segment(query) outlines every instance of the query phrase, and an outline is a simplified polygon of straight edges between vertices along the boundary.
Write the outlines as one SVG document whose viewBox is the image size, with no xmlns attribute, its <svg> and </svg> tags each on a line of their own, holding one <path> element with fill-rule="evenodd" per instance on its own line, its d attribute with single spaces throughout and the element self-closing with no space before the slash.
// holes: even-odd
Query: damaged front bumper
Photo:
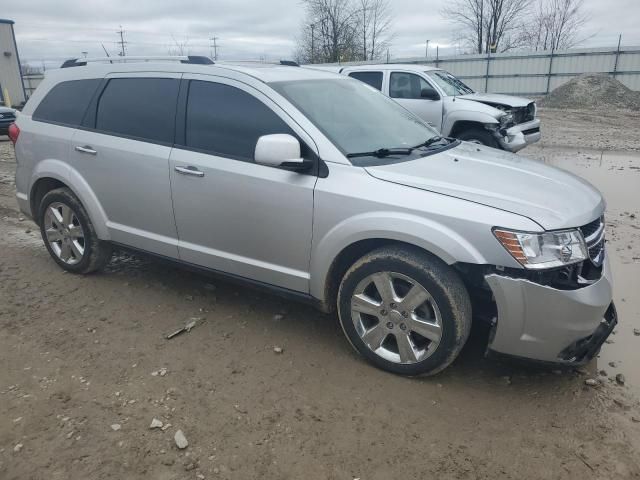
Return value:
<svg viewBox="0 0 640 480">
<path fill-rule="evenodd" d="M 597 353 L 617 323 L 616 311 L 612 301 L 612 284 L 609 263 L 605 260 L 601 277 L 596 281 L 584 287 L 571 290 L 563 290 L 535 283 L 525 279 L 508 277 L 492 273 L 485 277 L 493 293 L 497 308 L 497 319 L 494 323 L 488 349 L 499 353 L 541 361 L 572 365 L 579 365 L 589 362 Z"/>
<path fill-rule="evenodd" d="M 507 129 L 499 129 L 494 132 L 496 138 L 502 149 L 515 153 L 525 147 L 540 140 L 541 139 L 540 126 L 540 120 L 536 118 L 535 119 L 527 122 L 516 125 Z"/>
</svg>

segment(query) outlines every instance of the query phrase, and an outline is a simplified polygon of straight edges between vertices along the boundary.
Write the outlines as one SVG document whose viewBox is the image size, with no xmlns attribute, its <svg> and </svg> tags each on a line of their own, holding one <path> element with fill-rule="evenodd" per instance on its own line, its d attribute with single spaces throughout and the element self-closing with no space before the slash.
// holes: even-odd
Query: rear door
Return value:
<svg viewBox="0 0 640 480">
<path fill-rule="evenodd" d="M 430 82 L 418 74 L 414 73 L 399 71 L 391 71 L 389 79 L 389 96 L 403 106 L 417 115 L 439 131 L 442 125 L 443 105 L 442 99 Z M 427 92 L 432 92 L 437 96 L 437 100 L 427 99 L 422 95 Z"/>
<path fill-rule="evenodd" d="M 116 74 L 108 76 L 89 107 L 82 126 L 73 136 L 69 163 L 83 177 L 95 194 L 108 220 L 107 225 L 112 241 L 174 258 L 178 257 L 177 235 L 172 206 L 169 173 L 169 157 L 174 140 L 176 108 L 181 74 L 152 72 L 154 73 Z"/>
<path fill-rule="evenodd" d="M 309 260 L 312 236 L 313 214 L 313 191 L 317 178 L 316 172 L 298 173 L 279 168 L 259 165 L 254 162 L 256 140 L 263 135 L 281 133 L 292 134 L 302 140 L 302 155 L 308 159 L 316 156 L 315 146 L 309 136 L 272 101 L 260 91 L 239 81 L 219 77 L 184 74 L 184 118 L 177 123 L 185 126 L 171 155 L 171 178 L 175 216 L 178 229 L 180 257 L 184 261 L 300 292 L 309 292 Z"/>
</svg>

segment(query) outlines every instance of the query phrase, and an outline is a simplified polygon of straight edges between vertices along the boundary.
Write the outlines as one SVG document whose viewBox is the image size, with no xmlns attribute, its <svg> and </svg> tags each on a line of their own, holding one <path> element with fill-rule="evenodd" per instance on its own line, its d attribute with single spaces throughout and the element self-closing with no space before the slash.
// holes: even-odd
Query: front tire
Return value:
<svg viewBox="0 0 640 480">
<path fill-rule="evenodd" d="M 416 248 L 400 246 L 382 247 L 366 255 L 355 263 L 346 273 L 339 288 L 337 301 L 340 322 L 344 332 L 353 347 L 370 362 L 381 369 L 394 373 L 409 376 L 436 374 L 448 366 L 457 356 L 468 338 L 471 326 L 471 302 L 466 288 L 456 272 L 436 257 Z"/>
<path fill-rule="evenodd" d="M 478 128 L 473 128 L 462 132 L 456 137 L 461 140 L 483 145 L 494 148 L 499 148 L 498 143 L 491 133 L 486 130 Z"/>
<path fill-rule="evenodd" d="M 71 272 L 84 274 L 102 269 L 110 259 L 113 251 L 110 244 L 99 239 L 88 215 L 78 198 L 67 188 L 60 188 L 49 191 L 42 199 L 38 214 L 38 222 L 40 226 L 41 235 L 48 251 L 56 263 L 64 269 Z"/>
</svg>

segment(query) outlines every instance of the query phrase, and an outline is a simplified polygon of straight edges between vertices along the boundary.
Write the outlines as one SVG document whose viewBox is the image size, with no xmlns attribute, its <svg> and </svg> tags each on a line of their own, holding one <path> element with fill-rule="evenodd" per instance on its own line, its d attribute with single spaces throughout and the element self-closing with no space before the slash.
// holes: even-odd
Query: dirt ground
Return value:
<svg viewBox="0 0 640 480">
<path fill-rule="evenodd" d="M 319 313 L 309 307 L 142 258 L 119 254 L 104 273 L 84 277 L 63 273 L 48 256 L 35 225 L 19 216 L 14 198 L 12 146 L 0 139 L 0 454 L 0 479 L 305 479 L 473 479 L 599 479 L 640 478 L 640 405 L 634 393 L 633 373 L 638 371 L 640 338 L 633 335 L 632 326 L 640 327 L 640 300 L 636 295 L 640 276 L 640 169 L 640 116 L 622 115 L 602 121 L 584 112 L 542 111 L 544 141 L 522 153 L 582 173 L 603 190 L 609 201 L 609 247 L 619 281 L 616 296 L 622 320 L 613 344 L 604 346 L 603 357 L 583 371 L 556 372 L 483 356 L 487 332 L 477 326 L 460 358 L 443 373 L 433 378 L 409 379 L 387 374 L 367 365 L 350 348 L 334 318 Z M 194 330 L 167 341 L 163 336 L 195 317 L 199 319 Z M 174 433 L 182 429 L 190 445 L 184 451 L 175 448 Z M 628 385 L 619 387 L 612 377 L 623 371 Z M 164 422 L 166 430 L 148 428 L 154 418 Z M 598 387 L 585 386 L 586 378 L 598 378 Z"/>
</svg>

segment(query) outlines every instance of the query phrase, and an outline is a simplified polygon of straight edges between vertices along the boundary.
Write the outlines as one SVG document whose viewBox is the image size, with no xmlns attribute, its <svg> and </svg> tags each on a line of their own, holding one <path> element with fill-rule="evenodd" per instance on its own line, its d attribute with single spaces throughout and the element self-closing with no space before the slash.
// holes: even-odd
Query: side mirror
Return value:
<svg viewBox="0 0 640 480">
<path fill-rule="evenodd" d="M 439 95 L 436 91 L 432 89 L 425 88 L 421 90 L 421 98 L 431 100 L 440 100 L 440 96 Z"/>
<path fill-rule="evenodd" d="M 313 163 L 301 158 L 301 149 L 299 141 L 291 135 L 287 134 L 271 134 L 262 136 L 258 139 L 255 150 L 254 159 L 257 164 L 274 167 L 282 167 L 294 170 L 305 170 Z"/>
</svg>

